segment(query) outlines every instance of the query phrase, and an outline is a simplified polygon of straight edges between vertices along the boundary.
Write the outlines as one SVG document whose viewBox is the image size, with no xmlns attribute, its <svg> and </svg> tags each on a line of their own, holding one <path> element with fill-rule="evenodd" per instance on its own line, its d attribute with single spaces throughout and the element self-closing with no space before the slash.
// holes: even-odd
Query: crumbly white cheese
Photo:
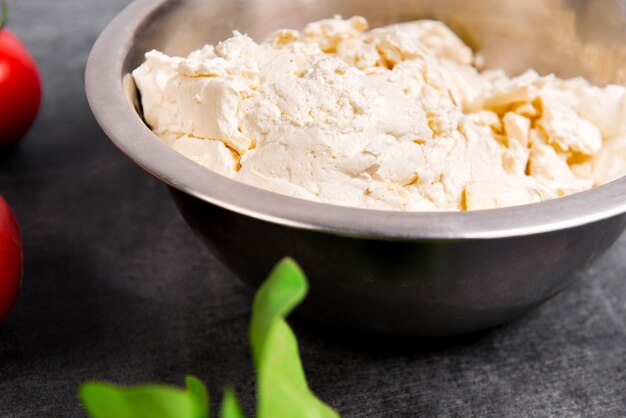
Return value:
<svg viewBox="0 0 626 418">
<path fill-rule="evenodd" d="M 146 55 L 146 62 L 132 73 L 141 96 L 145 120 L 157 135 L 175 150 L 207 168 L 246 183 L 283 194 L 340 205 L 393 210 L 416 211 L 485 209 L 532 203 L 588 189 L 626 175 L 626 88 L 622 86 L 593 87 L 583 79 L 562 80 L 530 71 L 511 79 L 502 71 L 479 72 L 474 65 L 478 60 L 471 50 L 441 22 L 423 20 L 368 30 L 367 20 L 358 16 L 345 20 L 337 17 L 308 24 L 303 31 L 279 30 L 261 44 L 239 33 L 215 46 L 206 46 L 185 58 L 170 57 L 154 50 Z"/>
</svg>

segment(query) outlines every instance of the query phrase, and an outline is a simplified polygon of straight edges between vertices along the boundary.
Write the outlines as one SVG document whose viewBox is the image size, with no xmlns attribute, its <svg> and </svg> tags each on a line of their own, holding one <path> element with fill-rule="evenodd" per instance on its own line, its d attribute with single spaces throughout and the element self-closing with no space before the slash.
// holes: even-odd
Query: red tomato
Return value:
<svg viewBox="0 0 626 418">
<path fill-rule="evenodd" d="M 37 114 L 41 100 L 41 81 L 36 64 L 24 45 L 13 33 L 6 29 L 0 29 L 0 152 L 12 147 L 27 131 L 32 124 Z"/>
<path fill-rule="evenodd" d="M 0 321 L 5 318 L 11 309 L 15 302 L 19 291 L 23 268 L 22 243 L 20 231 L 15 217 L 10 207 L 4 199 L 0 196 Z"/>
</svg>

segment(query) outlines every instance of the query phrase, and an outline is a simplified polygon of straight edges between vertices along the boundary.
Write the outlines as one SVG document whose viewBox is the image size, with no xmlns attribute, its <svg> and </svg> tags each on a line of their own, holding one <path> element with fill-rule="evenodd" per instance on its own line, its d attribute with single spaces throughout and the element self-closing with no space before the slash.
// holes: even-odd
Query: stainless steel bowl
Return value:
<svg viewBox="0 0 626 418">
<path fill-rule="evenodd" d="M 415 336 L 443 336 L 475 331 L 510 320 L 555 295 L 574 281 L 575 275 L 606 251 L 626 228 L 626 177 L 594 190 L 543 203 L 511 208 L 463 213 L 402 213 L 338 207 L 287 197 L 245 185 L 213 173 L 169 149 L 146 127 L 132 103 L 137 94 L 131 83 L 124 82 L 124 76 L 142 62 L 144 52 L 154 47 L 171 54 L 185 54 L 207 42 L 214 43 L 229 36 L 234 28 L 260 39 L 278 27 L 302 27 L 306 22 L 336 14 L 366 16 L 374 26 L 427 17 L 445 21 L 473 47 L 482 51 L 489 64 L 516 72 L 531 67 L 563 76 L 584 75 L 595 83 L 626 82 L 626 3 L 615 0 L 490 0 L 201 0 L 140 0 L 133 3 L 108 26 L 94 46 L 87 68 L 87 94 L 94 114 L 108 136 L 131 160 L 168 185 L 184 218 L 222 262 L 244 280 L 256 286 L 278 259 L 288 254 L 301 263 L 311 282 L 311 293 L 300 314 L 339 325 L 379 332 Z"/>
</svg>

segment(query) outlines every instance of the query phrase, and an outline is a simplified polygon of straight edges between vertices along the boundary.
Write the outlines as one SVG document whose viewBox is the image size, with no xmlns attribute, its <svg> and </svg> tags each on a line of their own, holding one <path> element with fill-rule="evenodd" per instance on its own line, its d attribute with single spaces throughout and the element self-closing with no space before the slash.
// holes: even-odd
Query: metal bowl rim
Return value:
<svg viewBox="0 0 626 418">
<path fill-rule="evenodd" d="M 406 240 L 454 240 L 502 238 L 542 233 L 570 228 L 626 213 L 626 177 L 588 191 L 544 202 L 507 208 L 462 212 L 407 212 L 374 210 L 330 205 L 282 195 L 247 185 L 212 172 L 177 153 L 159 140 L 142 121 L 125 98 L 122 83 L 124 62 L 137 37 L 137 33 L 151 21 L 159 10 L 175 0 L 135 0 L 105 28 L 92 49 L 86 68 L 86 94 L 95 118 L 108 136 L 119 149 L 142 168 L 170 186 L 204 201 L 243 215 L 291 227 L 373 239 Z"/>
</svg>

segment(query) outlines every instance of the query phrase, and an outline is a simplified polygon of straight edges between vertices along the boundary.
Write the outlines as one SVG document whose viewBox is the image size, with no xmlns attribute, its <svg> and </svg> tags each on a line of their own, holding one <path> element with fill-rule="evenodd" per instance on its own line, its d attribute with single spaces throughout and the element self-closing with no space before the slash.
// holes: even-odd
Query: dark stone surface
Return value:
<svg viewBox="0 0 626 418">
<path fill-rule="evenodd" d="M 99 31 L 129 0 L 12 0 L 12 28 L 26 41 L 42 68 L 46 90 L 44 107 L 34 128 L 12 157 L 0 163 L 0 190 L 19 216 L 25 240 L 25 277 L 19 304 L 0 329 L 0 417 L 63 417 L 84 416 L 74 394 L 81 381 L 103 379 L 125 384 L 153 381 L 181 384 L 185 373 L 193 373 L 206 381 L 215 398 L 226 382 L 235 385 L 250 416 L 254 401 L 254 380 L 248 353 L 246 331 L 252 293 L 217 262 L 195 238 L 172 205 L 165 187 L 126 160 L 106 139 L 92 118 L 83 92 L 83 72 L 87 54 Z M 576 285 L 517 322 L 477 335 L 446 342 L 413 342 L 329 332 L 297 320 L 291 321 L 300 339 L 303 360 L 313 389 L 345 416 L 520 416 L 626 416 L 626 235 Z"/>
</svg>

